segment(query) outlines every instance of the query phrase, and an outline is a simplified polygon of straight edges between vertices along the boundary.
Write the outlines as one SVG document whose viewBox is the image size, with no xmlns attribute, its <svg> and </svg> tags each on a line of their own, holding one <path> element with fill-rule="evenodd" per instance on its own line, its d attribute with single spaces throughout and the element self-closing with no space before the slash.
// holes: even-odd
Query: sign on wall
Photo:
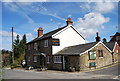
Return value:
<svg viewBox="0 0 120 81">
<path fill-rule="evenodd" d="M 59 39 L 52 39 L 52 45 L 55 46 L 60 46 L 60 42 Z"/>
</svg>

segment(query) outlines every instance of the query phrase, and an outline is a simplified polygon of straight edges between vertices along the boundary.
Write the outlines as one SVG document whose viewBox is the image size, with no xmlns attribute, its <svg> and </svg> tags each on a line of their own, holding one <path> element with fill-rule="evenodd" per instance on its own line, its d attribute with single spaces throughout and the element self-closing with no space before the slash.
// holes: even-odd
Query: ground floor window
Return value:
<svg viewBox="0 0 120 81">
<path fill-rule="evenodd" d="M 33 62 L 37 62 L 37 56 L 33 56 Z"/>
<path fill-rule="evenodd" d="M 96 65 L 96 63 L 94 62 L 92 62 L 90 63 L 89 64 L 90 67 L 95 67 Z"/>
<path fill-rule="evenodd" d="M 50 61 L 50 56 L 47 56 L 47 62 L 49 65 Z"/>
<path fill-rule="evenodd" d="M 54 56 L 54 63 L 62 63 L 61 60 L 61 56 Z"/>
<path fill-rule="evenodd" d="M 116 50 L 116 54 L 118 54 L 118 50 Z"/>
<path fill-rule="evenodd" d="M 28 61 L 30 61 L 30 55 L 28 58 Z"/>
</svg>

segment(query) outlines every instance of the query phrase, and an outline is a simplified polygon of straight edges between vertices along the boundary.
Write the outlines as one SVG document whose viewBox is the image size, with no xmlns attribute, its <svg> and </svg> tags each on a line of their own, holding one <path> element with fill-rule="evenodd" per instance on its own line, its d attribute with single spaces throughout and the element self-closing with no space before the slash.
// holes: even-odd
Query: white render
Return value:
<svg viewBox="0 0 120 81">
<path fill-rule="evenodd" d="M 70 25 L 66 27 L 60 31 L 53 35 L 52 34 L 52 38 L 56 38 L 60 39 L 60 46 L 52 46 L 52 53 L 53 55 L 64 48 L 70 46 L 72 46 L 80 44 L 84 44 L 85 42 L 85 40 L 77 31 L 72 25 Z M 72 26 L 72 27 L 71 28 L 71 26 Z M 75 30 L 76 30 L 76 31 L 75 32 Z"/>
</svg>

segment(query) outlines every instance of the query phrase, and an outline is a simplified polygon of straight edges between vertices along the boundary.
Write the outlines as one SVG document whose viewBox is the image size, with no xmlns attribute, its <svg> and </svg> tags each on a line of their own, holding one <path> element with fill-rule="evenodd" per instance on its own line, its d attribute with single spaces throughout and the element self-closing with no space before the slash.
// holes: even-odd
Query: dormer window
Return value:
<svg viewBox="0 0 120 81">
<path fill-rule="evenodd" d="M 48 40 L 44 40 L 44 47 L 48 47 Z"/>
</svg>

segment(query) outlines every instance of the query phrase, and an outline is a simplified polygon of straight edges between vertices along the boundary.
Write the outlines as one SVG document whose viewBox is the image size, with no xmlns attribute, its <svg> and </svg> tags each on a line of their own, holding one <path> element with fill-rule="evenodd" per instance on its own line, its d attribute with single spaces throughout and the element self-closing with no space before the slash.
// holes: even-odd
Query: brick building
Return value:
<svg viewBox="0 0 120 81">
<path fill-rule="evenodd" d="M 56 69 L 58 68 L 54 67 L 62 63 L 61 61 L 62 59 L 66 59 L 65 57 L 59 56 L 55 56 L 56 53 L 66 47 L 71 46 L 77 45 L 80 44 L 84 44 L 85 42 L 85 38 L 74 28 L 72 24 L 74 23 L 72 22 L 71 18 L 68 18 L 66 22 L 68 24 L 65 26 L 52 31 L 45 34 L 43 34 L 43 29 L 41 28 L 38 29 L 38 37 L 31 41 L 27 43 L 26 56 L 26 60 L 27 66 L 32 66 L 36 68 L 40 66 L 44 66 L 48 68 L 49 69 Z"/>
</svg>

